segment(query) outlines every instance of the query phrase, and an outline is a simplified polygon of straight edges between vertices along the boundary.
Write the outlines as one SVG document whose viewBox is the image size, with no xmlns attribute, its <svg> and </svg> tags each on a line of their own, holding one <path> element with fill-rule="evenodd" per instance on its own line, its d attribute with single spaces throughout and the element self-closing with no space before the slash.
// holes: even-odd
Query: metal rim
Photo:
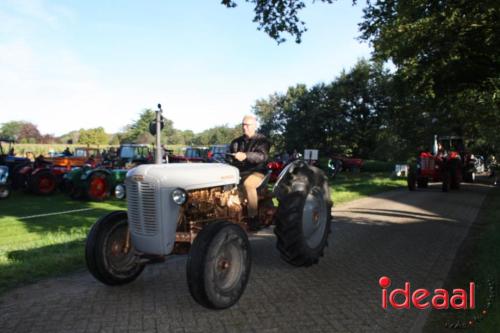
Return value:
<svg viewBox="0 0 500 333">
<path fill-rule="evenodd" d="M 90 195 L 94 198 L 102 198 L 105 196 L 106 192 L 106 181 L 104 177 L 102 176 L 94 176 L 96 177 L 92 177 L 92 178 L 89 185 L 89 189 Z"/>
<path fill-rule="evenodd" d="M 319 244 L 320 245 L 324 235 L 327 222 L 326 205 L 322 191 L 318 188 L 313 188 L 307 196 L 305 202 L 302 217 L 302 227 L 304 238 L 308 246 L 315 249 Z"/>
<path fill-rule="evenodd" d="M 224 238 L 220 244 L 215 255 L 212 266 L 213 280 L 218 290 L 223 293 L 231 290 L 238 284 L 242 277 L 244 269 L 245 256 L 242 250 L 242 241 L 237 235 L 233 234 L 225 233 Z"/>
<path fill-rule="evenodd" d="M 118 223 L 110 230 L 104 242 L 104 255 L 105 261 L 110 268 L 117 273 L 129 271 L 137 262 L 136 257 L 131 248 L 131 244 L 127 244 L 127 239 L 128 227 L 126 223 Z"/>
<path fill-rule="evenodd" d="M 50 193 L 54 190 L 56 185 L 54 180 L 51 176 L 47 175 L 41 175 L 39 179 L 39 183 L 38 186 L 40 193 L 41 193 L 45 194 Z"/>
</svg>

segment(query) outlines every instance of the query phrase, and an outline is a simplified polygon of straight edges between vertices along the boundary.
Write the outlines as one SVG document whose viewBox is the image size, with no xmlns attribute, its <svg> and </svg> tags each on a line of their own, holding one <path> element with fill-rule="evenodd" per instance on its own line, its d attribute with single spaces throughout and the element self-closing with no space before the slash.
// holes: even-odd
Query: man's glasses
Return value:
<svg viewBox="0 0 500 333">
<path fill-rule="evenodd" d="M 247 126 L 248 127 L 256 124 L 250 123 L 242 123 L 243 128 L 244 127 Z"/>
</svg>

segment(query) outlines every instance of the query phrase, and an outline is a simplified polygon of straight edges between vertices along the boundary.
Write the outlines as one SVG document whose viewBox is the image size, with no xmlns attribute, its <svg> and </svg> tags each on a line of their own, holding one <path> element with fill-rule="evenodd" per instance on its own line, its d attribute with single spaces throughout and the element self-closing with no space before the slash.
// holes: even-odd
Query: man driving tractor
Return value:
<svg viewBox="0 0 500 333">
<path fill-rule="evenodd" d="M 259 228 L 258 211 L 258 203 L 257 188 L 261 183 L 264 178 L 267 171 L 266 167 L 270 148 L 270 143 L 265 136 L 256 132 L 257 124 L 255 115 L 247 115 L 243 118 L 242 127 L 244 134 L 231 142 L 230 147 L 230 151 L 233 155 L 235 160 L 233 164 L 239 169 L 244 191 L 248 201 L 247 209 L 248 211 L 248 224 L 251 229 L 255 230 Z"/>
</svg>

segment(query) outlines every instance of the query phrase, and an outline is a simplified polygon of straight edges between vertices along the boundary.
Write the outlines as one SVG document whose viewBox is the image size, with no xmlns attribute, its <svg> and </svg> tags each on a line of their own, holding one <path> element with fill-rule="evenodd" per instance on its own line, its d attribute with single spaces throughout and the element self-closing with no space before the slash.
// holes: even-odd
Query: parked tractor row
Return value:
<svg viewBox="0 0 500 333">
<path fill-rule="evenodd" d="M 124 181 L 127 171 L 138 165 L 152 163 L 154 159 L 154 153 L 149 145 L 139 144 L 122 144 L 117 150 L 112 148 L 106 153 L 102 152 L 97 148 L 82 147 L 76 148 L 72 155 L 68 150 L 61 154 L 51 157 L 38 156 L 33 162 L 27 158 L 14 157 L 14 141 L 6 138 L 0 138 L 6 149 L 0 144 L 0 185 L 0 199 L 8 197 L 12 190 L 20 190 L 39 195 L 50 195 L 59 190 L 66 193 L 73 199 L 82 200 L 102 201 L 114 196 L 119 199 L 125 198 L 126 192 Z M 172 163 L 185 163 L 218 162 L 228 150 L 228 145 L 215 145 L 208 148 L 187 147 L 183 155 L 175 155 L 172 151 L 164 150 L 163 160 Z"/>
</svg>

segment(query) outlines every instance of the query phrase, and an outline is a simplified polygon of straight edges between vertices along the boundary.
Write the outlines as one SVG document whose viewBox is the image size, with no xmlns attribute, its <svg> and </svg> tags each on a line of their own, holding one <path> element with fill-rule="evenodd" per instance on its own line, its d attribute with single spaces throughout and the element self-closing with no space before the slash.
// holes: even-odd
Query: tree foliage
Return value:
<svg viewBox="0 0 500 333">
<path fill-rule="evenodd" d="M 35 143 L 41 140 L 42 136 L 39 131 L 36 125 L 30 122 L 24 121 L 11 121 L 2 124 L 0 128 L 0 136 L 9 137 L 14 139 L 21 143 Z"/>
<path fill-rule="evenodd" d="M 404 1 L 385 1 L 377 0 L 368 2 L 364 12 L 364 20 L 360 25 L 363 39 L 373 43 L 375 58 L 386 61 L 391 60 L 396 66 L 400 75 L 422 91 L 434 96 L 442 96 L 452 93 L 461 92 L 468 89 L 491 90 L 498 86 L 500 67 L 500 7 L 497 0 L 469 1 L 465 0 L 445 1 L 424 0 Z"/>
<path fill-rule="evenodd" d="M 385 86 L 391 89 L 391 109 L 386 110 L 391 117 L 386 118 L 387 122 L 379 124 L 379 136 L 385 143 L 408 148 L 431 132 L 446 134 L 458 134 L 487 146 L 492 150 L 500 149 L 500 132 L 494 129 L 500 125 L 500 6 L 497 0 L 484 0 L 480 1 L 458 0 L 451 1 L 423 0 L 406 1 L 396 0 L 367 0 L 362 21 L 359 25 L 362 39 L 374 46 L 373 58 L 374 62 L 393 63 L 396 69 L 395 75 L 391 76 L 392 84 Z M 283 34 L 291 34 L 299 43 L 306 27 L 297 15 L 305 6 L 305 1 L 267 0 L 245 0 L 255 5 L 255 21 L 272 38 L 280 43 L 284 41 Z M 288 134 L 283 128 L 285 122 L 287 128 L 306 126 L 311 129 L 320 130 L 318 126 L 310 126 L 307 117 L 299 117 L 300 113 L 286 107 L 287 96 L 274 95 L 267 100 L 258 101 L 255 106 L 263 124 L 263 130 L 279 139 L 274 133 Z M 372 127 L 374 120 L 383 121 L 384 117 L 372 117 L 370 106 L 365 104 L 366 108 L 351 100 L 345 100 L 342 109 L 330 108 L 333 118 L 337 119 L 337 112 L 348 112 L 349 108 L 356 110 L 355 117 L 348 117 L 348 126 L 359 129 L 349 134 L 356 143 L 350 145 L 355 151 L 357 143 L 369 150 L 371 140 L 361 144 L 360 130 L 367 137 L 365 131 Z M 322 98 L 323 89 L 315 87 L 293 104 L 303 112 L 313 112 L 320 120 L 324 118 L 322 108 L 333 101 L 334 97 Z M 352 93 L 348 89 L 359 89 L 358 83 L 364 82 L 362 78 L 344 77 L 336 88 L 344 99 Z M 313 105 L 307 96 L 316 94 L 318 105 Z M 234 7 L 236 1 L 222 0 L 223 5 Z M 287 141 L 297 145 L 300 141 L 288 135 Z M 369 127 L 364 129 L 353 126 L 356 121 Z M 291 119 L 286 118 L 291 114 L 295 114 Z M 329 138 L 332 132 L 326 129 Z M 337 137 L 336 142 L 344 141 Z"/>
<path fill-rule="evenodd" d="M 394 147 L 388 145 L 395 142 L 393 133 L 395 129 L 389 126 L 388 117 L 393 107 L 390 91 L 392 86 L 392 76 L 379 64 L 372 64 L 365 60 L 360 60 L 350 72 L 343 71 L 336 80 L 328 84 L 318 84 L 309 89 L 305 85 L 301 84 L 289 88 L 285 94 L 274 93 L 266 100 L 258 100 L 253 108 L 261 124 L 261 131 L 271 139 L 278 150 L 285 150 L 290 151 L 294 149 L 302 150 L 308 148 L 320 149 L 323 154 L 337 153 L 350 154 L 366 158 L 393 158 Z"/>
<path fill-rule="evenodd" d="M 103 127 L 97 127 L 99 128 L 89 129 L 80 129 L 79 132 L 79 136 L 78 143 L 80 144 L 89 145 L 93 145 L 108 144 L 109 140 L 109 138 L 105 131 Z"/>
<path fill-rule="evenodd" d="M 302 34 L 307 30 L 304 21 L 300 20 L 298 14 L 306 5 L 304 1 L 300 0 L 244 0 L 255 5 L 254 9 L 255 15 L 253 21 L 258 23 L 258 30 L 262 30 L 279 43 L 285 42 L 284 34 L 288 34 L 295 38 L 296 43 L 301 43 Z M 221 3 L 229 8 L 233 8 L 237 6 L 236 1 L 230 0 L 222 0 Z M 333 0 L 318 0 L 325 3 L 333 3 Z"/>
</svg>

